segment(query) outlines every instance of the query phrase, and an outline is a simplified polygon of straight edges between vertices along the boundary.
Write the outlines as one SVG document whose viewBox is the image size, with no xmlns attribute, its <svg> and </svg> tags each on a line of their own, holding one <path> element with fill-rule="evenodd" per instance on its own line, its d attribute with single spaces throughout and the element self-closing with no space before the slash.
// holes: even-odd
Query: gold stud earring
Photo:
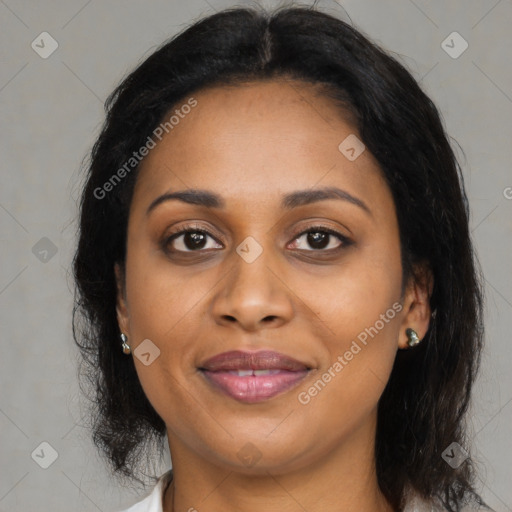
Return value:
<svg viewBox="0 0 512 512">
<path fill-rule="evenodd" d="M 121 333 L 120 338 L 121 336 L 122 346 L 124 354 L 129 354 L 131 353 L 131 349 L 129 345 L 125 342 L 127 342 L 127 338 L 125 334 L 123 333 Z"/>
<path fill-rule="evenodd" d="M 407 344 L 409 347 L 413 347 L 419 344 L 420 340 L 415 330 L 411 329 L 412 328 L 407 328 L 406 331 L 405 330 L 408 339 Z"/>
</svg>

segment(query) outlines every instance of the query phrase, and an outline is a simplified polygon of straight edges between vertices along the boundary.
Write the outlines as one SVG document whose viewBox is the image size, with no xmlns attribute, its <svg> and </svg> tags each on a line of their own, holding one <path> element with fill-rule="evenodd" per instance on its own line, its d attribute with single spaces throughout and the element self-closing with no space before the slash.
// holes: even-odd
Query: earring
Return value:
<svg viewBox="0 0 512 512">
<path fill-rule="evenodd" d="M 420 340 L 415 330 L 411 329 L 412 328 L 407 328 L 406 330 L 406 334 L 408 338 L 408 342 L 407 343 L 409 347 L 413 347 L 419 344 Z"/>
<path fill-rule="evenodd" d="M 131 349 L 129 345 L 125 342 L 127 342 L 127 338 L 125 334 L 123 333 L 121 333 L 120 337 L 122 342 L 122 346 L 124 354 L 129 354 L 131 353 Z"/>
</svg>

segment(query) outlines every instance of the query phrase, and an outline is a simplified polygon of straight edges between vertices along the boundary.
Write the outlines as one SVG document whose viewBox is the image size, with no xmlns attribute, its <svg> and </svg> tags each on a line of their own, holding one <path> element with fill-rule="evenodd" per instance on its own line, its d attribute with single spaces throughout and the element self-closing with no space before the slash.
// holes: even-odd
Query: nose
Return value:
<svg viewBox="0 0 512 512">
<path fill-rule="evenodd" d="M 284 325 L 292 319 L 294 312 L 292 293 L 283 278 L 283 272 L 280 272 L 275 258 L 271 258 L 270 249 L 264 249 L 257 259 L 249 263 L 234 251 L 226 263 L 229 268 L 228 275 L 221 280 L 222 288 L 214 297 L 211 304 L 211 312 L 217 324 L 225 326 L 232 326 L 237 325 L 247 331 L 255 331 L 270 327 L 274 328 Z"/>
</svg>

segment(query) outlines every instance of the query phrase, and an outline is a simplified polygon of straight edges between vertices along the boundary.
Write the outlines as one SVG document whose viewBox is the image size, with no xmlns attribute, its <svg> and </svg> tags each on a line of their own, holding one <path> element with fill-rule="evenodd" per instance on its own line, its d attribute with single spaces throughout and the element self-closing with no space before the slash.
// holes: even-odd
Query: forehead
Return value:
<svg viewBox="0 0 512 512">
<path fill-rule="evenodd" d="M 242 205 L 251 197 L 263 201 L 277 200 L 286 191 L 313 187 L 318 184 L 349 186 L 355 194 L 384 184 L 376 161 L 368 151 L 364 151 L 356 160 L 350 161 L 340 152 L 339 145 L 348 136 L 359 135 L 349 116 L 322 93 L 320 87 L 301 82 L 281 79 L 230 86 L 220 86 L 198 91 L 192 95 L 197 103 L 193 108 L 180 111 L 180 105 L 185 105 L 189 98 L 176 105 L 166 118 L 178 110 L 181 115 L 175 118 L 172 129 L 162 137 L 141 163 L 133 200 L 149 203 L 154 196 L 172 190 L 182 190 L 190 188 L 211 189 Z"/>
</svg>

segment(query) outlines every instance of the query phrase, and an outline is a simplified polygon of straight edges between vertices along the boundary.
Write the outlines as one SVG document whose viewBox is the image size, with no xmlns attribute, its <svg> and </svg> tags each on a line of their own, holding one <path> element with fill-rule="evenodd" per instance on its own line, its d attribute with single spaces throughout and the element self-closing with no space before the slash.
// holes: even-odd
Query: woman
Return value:
<svg viewBox="0 0 512 512">
<path fill-rule="evenodd" d="M 479 362 L 482 340 L 482 293 L 468 229 L 468 209 L 461 173 L 434 105 L 400 64 L 346 23 L 310 8 L 286 8 L 270 13 L 247 9 L 226 10 L 198 22 L 157 50 L 129 75 L 109 98 L 106 124 L 94 148 L 81 203 L 80 236 L 73 266 L 77 285 L 75 335 L 95 387 L 94 439 L 117 474 L 136 478 L 152 457 L 151 447 L 161 455 L 166 435 L 174 469 L 159 477 L 151 494 L 128 511 L 358 510 L 365 511 L 475 510 L 484 506 L 473 487 L 474 477 L 463 424 Z"/>
</svg>

